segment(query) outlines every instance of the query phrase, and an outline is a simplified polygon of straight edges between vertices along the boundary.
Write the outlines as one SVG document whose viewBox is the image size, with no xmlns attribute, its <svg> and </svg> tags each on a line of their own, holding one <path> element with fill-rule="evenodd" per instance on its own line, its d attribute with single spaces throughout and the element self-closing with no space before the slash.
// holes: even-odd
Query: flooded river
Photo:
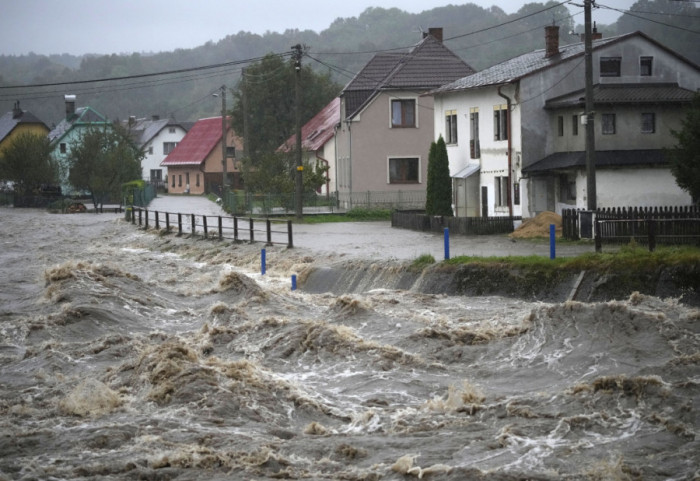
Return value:
<svg viewBox="0 0 700 481">
<path fill-rule="evenodd" d="M 302 248 L 268 247 L 266 275 L 260 275 L 260 244 L 252 246 L 144 232 L 113 214 L 58 215 L 40 211 L 0 208 L 0 479 L 201 480 L 393 480 L 416 479 L 447 480 L 687 480 L 700 478 L 699 416 L 700 402 L 700 312 L 673 300 L 633 294 L 628 300 L 592 304 L 573 302 L 554 304 L 490 297 L 453 297 L 402 290 L 312 294 L 290 289 L 290 276 L 340 260 Z M 399 263 L 355 260 L 379 269 L 403 269 Z"/>
</svg>

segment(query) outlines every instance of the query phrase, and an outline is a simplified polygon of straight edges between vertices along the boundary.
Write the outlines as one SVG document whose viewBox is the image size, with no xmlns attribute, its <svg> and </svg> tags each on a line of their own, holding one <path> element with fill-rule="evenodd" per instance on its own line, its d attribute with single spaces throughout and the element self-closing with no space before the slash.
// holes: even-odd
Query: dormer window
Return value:
<svg viewBox="0 0 700 481">
<path fill-rule="evenodd" d="M 640 76 L 652 76 L 653 57 L 649 56 L 640 57 Z"/>
<path fill-rule="evenodd" d="M 621 73 L 621 57 L 600 57 L 600 77 L 620 77 Z"/>
</svg>

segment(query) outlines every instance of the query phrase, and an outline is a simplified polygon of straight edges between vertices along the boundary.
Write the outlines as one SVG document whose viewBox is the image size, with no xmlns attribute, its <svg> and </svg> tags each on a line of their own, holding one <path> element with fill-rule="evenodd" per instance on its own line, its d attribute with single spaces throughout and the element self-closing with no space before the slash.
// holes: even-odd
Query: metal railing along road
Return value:
<svg viewBox="0 0 700 481">
<path fill-rule="evenodd" d="M 289 248 L 293 248 L 293 240 L 292 221 L 264 218 L 242 217 L 235 217 L 195 214 L 186 214 L 154 211 L 134 206 L 131 211 L 130 218 L 131 222 L 147 229 L 152 227 L 158 230 L 163 229 L 167 232 L 175 232 L 179 235 L 187 234 L 196 235 L 201 235 L 205 238 L 229 239 L 238 242 L 249 242 L 264 241 L 267 245 L 284 244 Z"/>
</svg>

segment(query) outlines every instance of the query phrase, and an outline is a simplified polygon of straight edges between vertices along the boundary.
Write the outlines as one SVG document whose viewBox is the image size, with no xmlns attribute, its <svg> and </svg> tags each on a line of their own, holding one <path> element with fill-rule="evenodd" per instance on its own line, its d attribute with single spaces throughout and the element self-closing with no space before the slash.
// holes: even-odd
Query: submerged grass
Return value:
<svg viewBox="0 0 700 481">
<path fill-rule="evenodd" d="M 378 209 L 354 208 L 343 214 L 326 214 L 308 215 L 304 216 L 303 222 L 309 224 L 329 223 L 338 222 L 350 222 L 373 221 L 387 221 L 391 220 L 391 209 Z"/>
</svg>

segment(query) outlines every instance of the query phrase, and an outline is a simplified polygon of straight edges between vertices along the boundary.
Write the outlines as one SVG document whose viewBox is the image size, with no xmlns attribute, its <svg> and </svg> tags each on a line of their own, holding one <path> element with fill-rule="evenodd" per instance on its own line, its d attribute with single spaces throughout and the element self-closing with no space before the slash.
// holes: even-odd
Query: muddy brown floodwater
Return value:
<svg viewBox="0 0 700 481">
<path fill-rule="evenodd" d="M 625 301 L 545 303 L 493 297 L 456 297 L 405 290 L 374 289 L 366 292 L 313 294 L 290 290 L 289 276 L 339 261 L 325 249 L 269 247 L 267 273 L 260 275 L 260 245 L 235 244 L 147 232 L 123 221 L 120 215 L 64 215 L 2 207 L 0 211 L 0 479 L 207 480 L 402 480 L 406 479 L 689 480 L 699 477 L 700 446 L 698 441 L 700 312 L 677 301 L 635 294 Z M 401 269 L 401 263 L 367 258 L 367 269 Z"/>
</svg>

